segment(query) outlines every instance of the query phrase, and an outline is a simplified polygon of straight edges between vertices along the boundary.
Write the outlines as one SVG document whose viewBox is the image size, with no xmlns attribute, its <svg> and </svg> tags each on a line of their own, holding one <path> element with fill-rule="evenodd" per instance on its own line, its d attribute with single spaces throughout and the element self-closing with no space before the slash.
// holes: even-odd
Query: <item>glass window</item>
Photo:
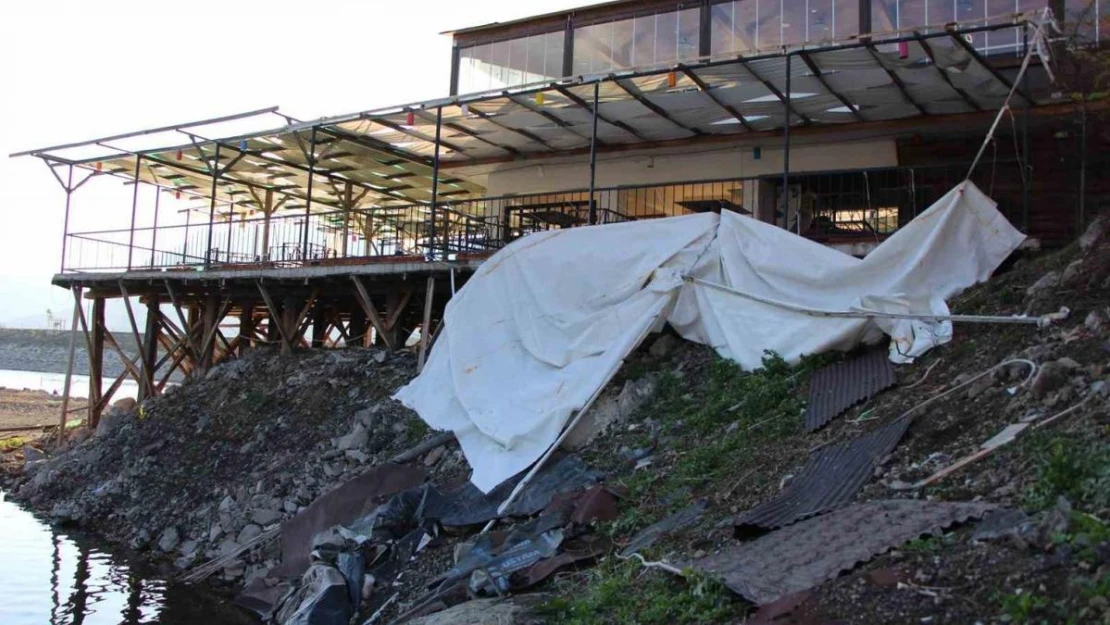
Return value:
<svg viewBox="0 0 1110 625">
<path fill-rule="evenodd" d="M 887 33 L 898 30 L 898 0 L 871 0 L 871 32 L 878 33 Z"/>
<path fill-rule="evenodd" d="M 833 20 L 832 27 L 835 39 L 844 39 L 858 35 L 860 31 L 859 24 L 859 5 L 853 0 L 833 0 Z"/>
<path fill-rule="evenodd" d="M 780 4 L 782 0 L 756 0 L 757 20 L 757 46 L 759 50 L 766 51 L 781 46 L 781 15 Z"/>
<path fill-rule="evenodd" d="M 563 49 L 563 31 L 538 35 L 460 49 L 458 92 L 463 94 L 523 85 L 562 77 Z"/>
<path fill-rule="evenodd" d="M 806 3 L 795 0 L 781 0 L 781 27 L 782 45 L 790 47 L 804 44 L 807 40 L 806 34 L 807 10 L 812 10 Z"/>
<path fill-rule="evenodd" d="M 617 69 L 627 69 L 661 63 L 696 59 L 699 53 L 700 33 L 700 10 L 696 8 L 673 12 L 668 12 L 599 24 L 577 27 L 574 33 L 574 74 L 598 73 Z"/>
<path fill-rule="evenodd" d="M 833 0 L 809 0 L 809 13 L 806 19 L 804 41 L 826 41 L 834 38 L 834 5 Z"/>
</svg>

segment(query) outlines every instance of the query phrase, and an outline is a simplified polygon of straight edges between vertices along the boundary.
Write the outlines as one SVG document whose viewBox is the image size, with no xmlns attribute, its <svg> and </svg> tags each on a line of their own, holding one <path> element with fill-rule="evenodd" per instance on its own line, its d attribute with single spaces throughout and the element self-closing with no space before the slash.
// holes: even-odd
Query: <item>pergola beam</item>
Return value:
<svg viewBox="0 0 1110 625">
<path fill-rule="evenodd" d="M 797 54 L 810 70 L 814 77 L 821 85 L 825 89 L 836 98 L 852 113 L 856 120 L 861 122 L 866 121 L 859 111 L 859 107 L 853 104 L 838 92 L 831 88 L 825 78 L 823 73 L 812 60 L 808 54 L 804 51 Z"/>
<path fill-rule="evenodd" d="M 916 109 L 923 116 L 928 115 L 927 110 L 919 103 L 911 97 L 902 79 L 890 68 L 884 63 L 881 57 L 871 44 L 866 44 L 865 48 L 878 65 L 882 68 L 897 88 L 905 101 Z"/>
<path fill-rule="evenodd" d="M 956 93 L 975 111 L 979 111 L 983 110 L 981 106 L 971 98 L 966 91 L 956 86 L 951 80 L 947 72 L 938 65 L 933 51 L 931 47 L 925 39 L 919 38 L 917 41 L 929 59 L 932 65 L 937 71 L 946 84 Z M 914 34 L 920 36 L 916 30 Z"/>
<path fill-rule="evenodd" d="M 638 89 L 627 85 L 620 79 L 614 77 L 613 81 L 615 85 L 646 108 L 679 128 L 696 136 L 705 135 L 704 131 L 694 127 L 687 126 L 672 117 L 666 110 L 647 99 Z"/>
<path fill-rule="evenodd" d="M 759 82 L 784 104 L 790 115 L 800 118 L 807 125 L 811 124 L 812 120 L 807 116 L 797 111 L 787 97 L 776 87 L 769 81 L 753 70 L 748 62 L 741 58 L 738 63 L 754 78 Z M 790 119 L 786 119 L 783 124 L 790 125 Z"/>
<path fill-rule="evenodd" d="M 748 131 L 753 131 L 753 129 L 735 107 L 725 103 L 715 96 L 711 91 L 711 86 L 706 83 L 702 78 L 695 73 L 687 65 L 680 65 L 679 68 L 698 88 L 701 93 L 702 93 L 717 106 L 729 114 L 734 118 Z"/>
<path fill-rule="evenodd" d="M 531 104 L 525 100 L 517 98 L 504 91 L 505 97 L 515 104 L 524 108 L 535 114 L 539 115 L 571 134 L 577 139 L 583 139 L 590 140 L 590 136 L 575 131 L 572 124 L 568 122 L 548 111 L 536 105 Z M 599 138 L 598 142 L 602 143 Z"/>
<path fill-rule="evenodd" d="M 639 140 L 644 141 L 649 141 L 640 132 L 631 126 L 624 122 L 619 120 L 611 120 L 598 111 L 597 116 L 599 120 L 626 132 L 630 134 Z M 593 108 L 591 104 L 565 87 L 557 84 L 555 88 L 559 93 L 592 115 L 594 114 Z"/>
</svg>

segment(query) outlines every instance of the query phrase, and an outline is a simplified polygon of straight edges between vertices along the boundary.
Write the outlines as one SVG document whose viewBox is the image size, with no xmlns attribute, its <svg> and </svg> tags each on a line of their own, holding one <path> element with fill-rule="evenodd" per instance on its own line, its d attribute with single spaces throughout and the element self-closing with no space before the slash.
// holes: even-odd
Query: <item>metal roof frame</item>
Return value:
<svg viewBox="0 0 1110 625">
<path fill-rule="evenodd" d="M 920 69 L 914 89 L 931 89 L 927 95 L 944 100 L 941 91 L 955 94 L 970 112 L 990 108 L 991 93 L 971 94 L 942 65 L 950 58 L 969 59 L 982 78 L 999 90 L 1012 88 L 1012 82 L 972 47 L 963 36 L 979 32 L 1028 27 L 1031 16 L 1016 14 L 1010 22 L 924 33 L 909 31 L 832 44 L 589 75 L 372 110 L 302 122 L 277 112 L 277 107 L 15 153 L 11 156 L 36 156 L 47 161 L 134 179 L 135 160 L 149 160 L 147 182 L 212 200 L 241 203 L 235 197 L 265 190 L 329 207 L 344 206 L 341 186 L 354 185 L 362 203 L 426 203 L 444 165 L 463 166 L 546 155 L 573 154 L 592 143 L 617 148 L 647 148 L 670 140 L 776 131 L 801 121 L 802 125 L 828 125 L 933 114 L 928 101 L 918 101 L 902 74 Z M 266 114 L 280 115 L 287 123 L 273 129 L 221 138 L 201 137 L 194 128 Z M 172 131 L 190 137 L 188 144 L 129 151 L 108 142 Z M 199 179 L 212 174 L 211 148 L 219 148 L 228 160 L 207 196 Z M 59 152 L 95 145 L 114 152 L 97 158 L 69 159 Z M 596 85 L 603 90 L 595 115 L 604 137 L 586 129 L 596 110 L 581 92 Z M 879 50 L 878 46 L 913 42 L 912 59 Z M 839 73 L 866 75 L 875 85 L 856 88 Z M 479 196 L 482 187 L 458 179 L 467 194 Z M 446 138 L 433 131 L 432 119 L 451 132 Z M 800 73 L 787 62 L 794 55 L 804 62 Z M 1036 105 L 1038 98 L 1020 89 L 1026 105 Z M 319 135 L 310 150 L 301 134 Z M 903 98 L 901 106 L 885 95 L 889 91 Z M 183 152 L 204 165 L 183 162 Z M 871 57 L 870 65 L 854 55 L 861 52 Z M 937 46 L 946 46 L 947 57 L 937 54 Z M 409 184 L 394 184 L 398 178 L 409 178 Z M 785 79 L 787 93 L 775 82 Z"/>
</svg>

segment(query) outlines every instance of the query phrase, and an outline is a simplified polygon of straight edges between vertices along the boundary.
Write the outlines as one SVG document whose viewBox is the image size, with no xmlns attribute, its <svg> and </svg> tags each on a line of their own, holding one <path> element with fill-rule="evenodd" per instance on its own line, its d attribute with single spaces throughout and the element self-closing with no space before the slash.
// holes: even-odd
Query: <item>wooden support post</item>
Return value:
<svg viewBox="0 0 1110 625">
<path fill-rule="evenodd" d="M 145 359 L 145 355 L 144 342 L 139 333 L 136 318 L 130 300 L 130 296 L 123 281 L 121 279 L 118 283 L 129 321 L 134 341 L 141 358 L 143 358 L 142 364 L 144 370 L 153 365 L 153 359 L 148 363 Z M 138 398 L 140 402 L 150 396 L 150 391 L 145 383 L 145 376 L 141 376 L 136 379 L 139 389 Z"/>
<path fill-rule="evenodd" d="M 388 349 L 393 350 L 395 344 L 385 332 L 382 326 L 382 321 L 371 301 L 369 294 L 361 280 L 356 275 L 352 275 L 351 278 L 355 285 L 358 296 L 358 300 L 371 324 L 379 336 L 381 336 Z"/>
<path fill-rule="evenodd" d="M 246 301 L 241 304 L 239 322 L 239 336 L 240 340 L 238 354 L 241 358 L 252 347 L 255 327 L 254 318 L 254 301 Z"/>
<path fill-rule="evenodd" d="M 275 327 L 281 339 L 281 352 L 284 356 L 292 352 L 292 343 L 284 325 L 281 320 L 282 314 L 281 310 L 277 308 L 269 292 L 260 280 L 255 283 L 267 307 L 269 314 L 268 328 L 272 335 Z"/>
<path fill-rule="evenodd" d="M 324 306 L 318 301 L 312 313 L 312 337 L 311 346 L 314 348 L 322 348 L 326 346 L 325 344 L 330 326 L 326 320 L 326 312 Z"/>
<path fill-rule="evenodd" d="M 74 310 L 71 321 L 71 327 L 67 365 L 64 383 L 63 396 L 59 422 L 58 445 L 63 442 L 70 395 L 70 388 L 75 355 L 78 321 L 81 305 L 81 287 L 74 287 L 73 292 L 75 301 Z"/>
<path fill-rule="evenodd" d="M 426 358 L 427 347 L 431 337 L 431 316 L 434 297 L 435 277 L 430 274 L 427 279 L 427 285 L 420 339 L 417 368 L 417 374 L 422 371 Z"/>
<path fill-rule="evenodd" d="M 143 382 L 140 386 L 146 388 L 146 397 L 152 397 L 158 394 L 154 385 L 155 369 L 158 353 L 159 337 L 162 327 L 159 300 L 158 295 L 150 295 L 147 301 L 147 313 L 144 337 L 145 343 L 142 356 L 143 368 Z"/>
<path fill-rule="evenodd" d="M 212 346 L 208 343 L 207 338 L 210 334 L 214 334 L 217 325 L 219 321 L 217 317 L 219 302 L 215 294 L 207 294 L 203 312 L 202 340 L 200 347 L 200 353 L 197 365 L 197 371 L 202 377 L 210 369 L 213 361 Z"/>
<path fill-rule="evenodd" d="M 344 338 L 346 347 L 362 344 L 364 336 L 368 333 L 368 324 L 365 313 L 360 306 L 350 312 L 348 324 Z"/>
<path fill-rule="evenodd" d="M 86 424 L 91 430 L 95 430 L 102 412 L 98 408 L 102 394 L 103 362 L 104 344 L 105 298 L 96 296 L 93 301 L 90 328 L 90 342 L 91 350 L 88 356 L 90 385 L 88 398 L 89 406 L 89 412 Z"/>
<path fill-rule="evenodd" d="M 395 291 L 390 291 L 386 296 L 386 321 L 385 325 L 386 337 L 391 344 L 398 345 L 402 345 L 406 337 L 401 336 L 400 329 L 398 323 L 399 319 L 407 305 L 412 293 L 410 289 L 402 295 Z"/>
</svg>

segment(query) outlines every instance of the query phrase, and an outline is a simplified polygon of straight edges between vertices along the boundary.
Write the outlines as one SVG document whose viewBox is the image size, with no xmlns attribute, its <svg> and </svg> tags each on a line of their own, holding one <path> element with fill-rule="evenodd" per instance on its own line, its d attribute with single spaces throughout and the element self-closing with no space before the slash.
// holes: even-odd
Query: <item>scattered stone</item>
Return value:
<svg viewBox="0 0 1110 625">
<path fill-rule="evenodd" d="M 369 460 L 369 456 L 363 451 L 355 449 L 350 449 L 344 452 L 344 454 L 347 459 L 361 464 L 366 464 Z"/>
<path fill-rule="evenodd" d="M 1067 382 L 1068 372 L 1067 368 L 1056 361 L 1052 361 L 1042 365 L 1033 381 L 1031 386 L 1034 396 L 1039 397 L 1044 397 L 1053 391 L 1057 390 Z"/>
<path fill-rule="evenodd" d="M 1103 237 L 1110 225 L 1110 220 L 1100 216 L 1093 221 L 1079 238 L 1078 243 L 1081 250 L 1086 251 L 1088 250 Z"/>
<path fill-rule="evenodd" d="M 1097 311 L 1091 311 L 1087 316 L 1084 323 L 1085 327 L 1092 332 L 1096 332 L 1100 331 L 1104 324 L 1103 316 Z"/>
<path fill-rule="evenodd" d="M 441 445 L 431 450 L 424 459 L 425 466 L 430 467 L 434 466 L 443 456 L 446 452 L 446 447 Z"/>
<path fill-rule="evenodd" d="M 672 354 L 677 346 L 677 340 L 672 334 L 663 334 L 655 340 L 649 348 L 649 352 L 652 357 L 658 359 L 662 359 L 667 357 Z"/>
<path fill-rule="evenodd" d="M 1061 276 L 1059 272 L 1055 271 L 1050 271 L 1044 275 L 1031 286 L 1027 288 L 1026 293 L 1029 297 L 1036 297 L 1057 287 L 1060 283 Z"/>
<path fill-rule="evenodd" d="M 1089 388 L 1089 393 L 1095 396 L 1105 397 L 1110 396 L 1110 383 L 1104 380 L 1099 380 L 1092 383 Z"/>
<path fill-rule="evenodd" d="M 180 553 L 187 556 L 195 553 L 199 545 L 198 541 L 190 539 L 182 542 L 178 549 Z"/>
<path fill-rule="evenodd" d="M 217 539 L 222 535 L 224 531 L 222 525 L 219 523 L 214 523 L 211 527 L 209 531 L 208 538 L 209 542 L 213 542 Z"/>
<path fill-rule="evenodd" d="M 368 442 L 369 438 L 369 431 L 360 423 L 357 422 L 350 434 L 340 437 L 335 444 L 336 448 L 343 451 L 360 448 Z"/>
<path fill-rule="evenodd" d="M 246 563 L 240 559 L 235 559 L 225 565 L 223 569 L 223 573 L 224 579 L 229 581 L 237 579 L 243 576 L 246 570 Z"/>
<path fill-rule="evenodd" d="M 279 510 L 273 509 L 261 509 L 253 512 L 251 516 L 252 522 L 260 526 L 266 526 L 278 521 L 282 518 L 282 514 Z"/>
<path fill-rule="evenodd" d="M 174 560 L 174 566 L 180 570 L 184 570 L 190 568 L 196 560 L 196 554 L 190 554 L 185 556 L 180 557 Z"/>
<path fill-rule="evenodd" d="M 243 527 L 243 529 L 237 534 L 236 541 L 240 544 L 244 544 L 262 534 L 262 528 L 256 524 L 252 523 Z"/>
<path fill-rule="evenodd" d="M 32 463 L 48 459 L 45 453 L 29 445 L 25 445 L 23 448 L 24 459 L 25 463 Z"/>
<path fill-rule="evenodd" d="M 158 548 L 163 552 L 168 553 L 172 551 L 179 545 L 180 541 L 179 533 L 176 527 L 170 526 L 163 531 L 158 541 Z"/>
<path fill-rule="evenodd" d="M 1084 262 L 1081 258 L 1072 262 L 1065 268 L 1061 277 L 1061 284 L 1070 284 L 1081 274 Z"/>
<path fill-rule="evenodd" d="M 1081 368 L 1081 364 L 1071 358 L 1067 357 L 1063 357 L 1056 360 L 1056 363 L 1061 366 L 1070 371 L 1073 371 Z"/>
</svg>

